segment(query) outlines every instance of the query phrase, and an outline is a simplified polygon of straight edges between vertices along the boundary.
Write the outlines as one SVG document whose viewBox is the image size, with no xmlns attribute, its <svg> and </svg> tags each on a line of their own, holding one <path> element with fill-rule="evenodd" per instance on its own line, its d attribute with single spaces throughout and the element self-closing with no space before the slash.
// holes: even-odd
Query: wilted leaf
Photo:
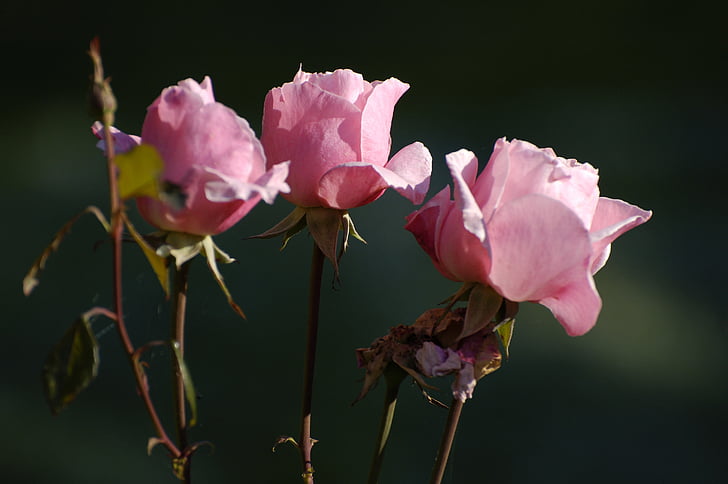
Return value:
<svg viewBox="0 0 728 484">
<path fill-rule="evenodd" d="M 185 390 L 185 394 L 191 411 L 191 417 L 189 423 L 190 426 L 195 426 L 197 419 L 197 401 L 196 394 L 191 375 L 187 367 L 177 341 L 172 341 L 172 346 L 176 359 L 177 364 L 182 378 Z"/>
<path fill-rule="evenodd" d="M 156 198 L 160 197 L 161 188 L 159 179 L 164 167 L 163 162 L 155 147 L 147 144 L 140 144 L 127 152 L 118 154 L 113 159 L 119 170 L 118 184 L 119 188 L 119 196 L 123 199 L 145 196 Z"/>
<path fill-rule="evenodd" d="M 169 276 L 167 258 L 160 256 L 138 232 L 125 214 L 123 214 L 123 220 L 127 229 L 141 249 L 146 257 L 159 281 L 166 296 L 169 296 Z"/>
<path fill-rule="evenodd" d="M 98 344 L 87 319 L 81 318 L 74 323 L 50 352 L 44 365 L 42 374 L 45 394 L 49 405 L 53 414 L 57 414 L 73 401 L 80 392 L 87 387 L 96 375 L 99 363 Z"/>
<path fill-rule="evenodd" d="M 155 437 L 151 437 L 148 439 L 147 450 L 148 455 L 151 455 L 152 450 L 155 446 L 163 443 L 164 442 L 162 439 Z"/>
<path fill-rule="evenodd" d="M 96 206 L 89 206 L 81 212 L 73 217 L 56 233 L 51 242 L 43 251 L 33 264 L 31 268 L 23 280 L 23 289 L 24 295 L 28 296 L 39 283 L 38 277 L 39 273 L 43 270 L 47 261 L 51 254 L 57 250 L 61 242 L 70 230 L 74 223 L 83 215 L 87 213 L 93 213 L 103 226 L 107 233 L 110 229 L 110 225 L 101 211 Z"/>
</svg>

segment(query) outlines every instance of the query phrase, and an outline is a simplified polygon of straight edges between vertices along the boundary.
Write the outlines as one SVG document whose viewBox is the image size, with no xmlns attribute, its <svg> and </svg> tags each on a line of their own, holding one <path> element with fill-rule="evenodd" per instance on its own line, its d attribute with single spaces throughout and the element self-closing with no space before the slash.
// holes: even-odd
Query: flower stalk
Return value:
<svg viewBox="0 0 728 484">
<path fill-rule="evenodd" d="M 461 413 L 464 405 L 464 401 L 454 398 L 450 408 L 446 424 L 431 476 L 430 484 L 440 484 L 443 478 L 447 463 L 450 454 Z"/>
<path fill-rule="evenodd" d="M 172 328 L 173 342 L 177 348 L 180 360 L 184 357 L 185 326 L 189 267 L 192 261 L 188 261 L 176 270 L 173 289 L 172 318 Z M 184 453 L 188 446 L 188 438 L 187 434 L 188 422 L 186 413 L 185 384 L 180 366 L 176 357 L 173 366 L 173 383 L 178 446 Z M 182 473 L 183 481 L 187 484 L 191 483 L 191 454 L 184 460 Z"/>
<path fill-rule="evenodd" d="M 308 315 L 306 345 L 304 361 L 301 431 L 299 446 L 303 469 L 302 477 L 305 484 L 314 484 L 313 474 L 314 470 L 312 462 L 312 447 L 314 442 L 311 437 L 311 416 L 314 374 L 320 304 L 320 300 L 324 255 L 315 242 L 313 248 L 309 286 Z"/>
</svg>

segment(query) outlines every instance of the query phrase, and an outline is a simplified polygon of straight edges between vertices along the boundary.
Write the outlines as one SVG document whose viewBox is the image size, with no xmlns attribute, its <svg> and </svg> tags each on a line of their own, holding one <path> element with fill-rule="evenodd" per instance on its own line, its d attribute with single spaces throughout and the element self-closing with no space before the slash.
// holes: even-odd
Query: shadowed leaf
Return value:
<svg viewBox="0 0 728 484">
<path fill-rule="evenodd" d="M 43 270 L 47 261 L 51 254 L 57 250 L 61 242 L 70 230 L 75 222 L 84 214 L 89 213 L 95 215 L 97 219 L 103 226 L 107 233 L 110 229 L 110 225 L 101 211 L 96 206 L 89 206 L 81 212 L 73 217 L 56 233 L 51 242 L 43 251 L 33 264 L 31 268 L 23 280 L 23 292 L 27 297 L 39 283 L 38 277 L 39 273 Z"/>
<path fill-rule="evenodd" d="M 52 349 L 45 362 L 42 375 L 45 394 L 52 413 L 57 414 L 76 398 L 79 393 L 89 385 L 97 373 L 99 361 L 98 344 L 87 319 L 81 318 L 72 325 L 59 342 Z"/>
</svg>

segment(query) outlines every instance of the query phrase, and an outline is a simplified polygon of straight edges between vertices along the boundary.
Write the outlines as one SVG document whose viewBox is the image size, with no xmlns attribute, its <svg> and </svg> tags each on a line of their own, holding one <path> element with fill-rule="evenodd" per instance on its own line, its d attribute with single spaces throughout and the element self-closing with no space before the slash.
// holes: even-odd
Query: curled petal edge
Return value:
<svg viewBox="0 0 728 484">
<path fill-rule="evenodd" d="M 205 183 L 205 196 L 209 201 L 221 203 L 236 200 L 248 200 L 259 195 L 267 204 L 272 204 L 277 194 L 290 192 L 290 187 L 285 181 L 288 175 L 290 162 L 284 162 L 272 166 L 266 173 L 253 182 L 242 182 L 211 168 L 204 168 L 206 176 L 215 177 Z"/>
</svg>

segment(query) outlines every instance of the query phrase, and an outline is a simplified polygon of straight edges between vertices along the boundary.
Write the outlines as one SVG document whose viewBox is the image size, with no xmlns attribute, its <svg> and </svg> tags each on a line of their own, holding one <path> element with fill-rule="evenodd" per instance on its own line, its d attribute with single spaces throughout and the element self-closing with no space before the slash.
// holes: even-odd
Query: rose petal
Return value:
<svg viewBox="0 0 728 484">
<path fill-rule="evenodd" d="M 505 204 L 494 215 L 488 226 L 491 248 L 492 264 L 489 276 L 492 285 L 503 296 L 513 301 L 536 301 L 548 306 L 570 335 L 581 334 L 593 325 L 601 307 L 601 301 L 596 291 L 589 269 L 592 249 L 589 235 L 580 218 L 562 203 L 542 195 L 525 196 Z"/>
<path fill-rule="evenodd" d="M 603 267 L 607 260 L 611 251 L 611 243 L 618 237 L 627 231 L 651 219 L 652 211 L 647 211 L 623 201 L 601 197 L 597 206 L 591 227 L 590 234 L 593 250 L 591 262 L 591 269 L 592 275 Z"/>
<path fill-rule="evenodd" d="M 471 188 L 475 181 L 478 166 L 477 159 L 473 153 L 467 150 L 461 149 L 459 151 L 446 155 L 446 161 L 454 181 L 454 192 L 456 204 L 462 213 L 464 228 L 474 235 L 487 247 L 487 239 L 485 222 L 478 203 L 472 193 Z"/>
<path fill-rule="evenodd" d="M 361 123 L 361 160 L 383 167 L 387 162 L 389 156 L 391 140 L 390 132 L 394 108 L 400 97 L 409 89 L 409 85 L 394 78 L 391 78 L 383 82 L 376 84 L 366 100 L 366 104 L 362 112 Z"/>
<path fill-rule="evenodd" d="M 450 198 L 450 187 L 447 186 L 437 194 L 426 204 L 418 210 L 413 212 L 406 217 L 407 223 L 404 228 L 412 233 L 419 244 L 430 257 L 438 270 L 446 277 L 450 279 L 457 280 L 457 278 L 446 269 L 440 262 L 439 256 L 437 252 L 438 248 L 437 241 L 439 237 L 441 224 L 447 212 L 454 207 L 454 203 Z"/>
<path fill-rule="evenodd" d="M 388 188 L 393 188 L 400 194 L 414 203 L 421 203 L 429 185 L 429 176 L 431 169 L 431 157 L 429 151 L 420 143 L 412 143 L 398 152 L 389 164 L 385 167 L 359 162 L 344 163 L 334 167 L 325 173 L 319 183 L 318 196 L 324 206 L 340 209 L 348 209 L 366 204 L 381 196 L 382 191 Z M 390 169 L 390 164 L 396 171 Z"/>
<path fill-rule="evenodd" d="M 248 200 L 258 194 L 267 204 L 272 204 L 278 192 L 287 193 L 291 188 L 285 183 L 288 173 L 289 161 L 274 166 L 254 182 L 245 182 L 236 178 L 229 177 L 219 171 L 207 168 L 207 172 L 215 177 L 205 183 L 205 193 L 208 200 L 214 202 L 226 202 L 234 200 Z"/>
<path fill-rule="evenodd" d="M 112 126 L 110 129 L 113 136 L 115 153 L 125 153 L 141 143 L 141 138 L 138 136 L 126 134 Z M 104 128 L 102 122 L 96 121 L 92 126 L 92 133 L 100 140 L 96 145 L 100 150 L 106 151 L 106 144 L 104 138 Z"/>
<path fill-rule="evenodd" d="M 578 215 L 587 227 L 591 225 L 591 220 L 597 205 L 599 196 L 597 170 L 589 164 L 581 164 L 575 160 L 558 157 L 550 148 L 541 149 L 526 141 L 516 140 L 509 142 L 502 139 L 497 141 L 493 154 L 485 170 L 493 181 L 482 180 L 475 192 L 479 201 L 488 200 L 483 209 L 485 214 L 490 214 L 501 205 L 528 194 L 541 194 L 562 202 Z M 493 168 L 487 168 L 493 163 Z"/>
</svg>

